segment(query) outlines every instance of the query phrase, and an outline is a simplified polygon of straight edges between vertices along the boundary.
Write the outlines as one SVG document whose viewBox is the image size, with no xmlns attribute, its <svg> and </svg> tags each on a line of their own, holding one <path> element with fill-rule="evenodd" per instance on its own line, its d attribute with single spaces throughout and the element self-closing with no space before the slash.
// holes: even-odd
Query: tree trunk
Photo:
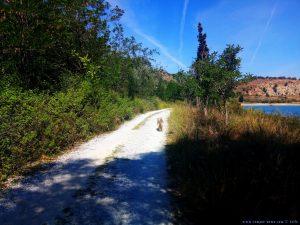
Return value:
<svg viewBox="0 0 300 225">
<path fill-rule="evenodd" d="M 199 107 L 200 107 L 201 103 L 200 101 L 200 97 L 198 96 L 196 96 L 196 106 Z"/>
<path fill-rule="evenodd" d="M 184 100 L 186 103 L 187 104 L 190 106 L 192 106 L 192 100 L 189 98 L 185 98 L 185 100 Z"/>
<path fill-rule="evenodd" d="M 204 116 L 207 117 L 208 115 L 208 106 L 209 98 L 207 97 L 205 101 L 204 112 Z"/>
<path fill-rule="evenodd" d="M 224 105 L 225 115 L 225 125 L 228 126 L 229 122 L 229 117 L 228 112 L 227 101 L 224 101 Z"/>
</svg>

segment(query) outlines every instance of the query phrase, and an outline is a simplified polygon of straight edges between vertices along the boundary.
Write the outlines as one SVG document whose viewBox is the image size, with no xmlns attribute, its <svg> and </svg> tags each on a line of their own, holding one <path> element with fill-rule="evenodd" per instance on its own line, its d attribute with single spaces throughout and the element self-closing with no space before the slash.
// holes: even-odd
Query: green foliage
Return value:
<svg viewBox="0 0 300 225">
<path fill-rule="evenodd" d="M 240 101 L 238 102 L 244 102 L 244 96 L 242 95 L 240 95 L 238 100 Z"/>
<path fill-rule="evenodd" d="M 262 91 L 265 93 L 267 93 L 267 91 L 266 87 L 263 87 Z"/>
<path fill-rule="evenodd" d="M 23 91 L 19 89 L 2 89 L 0 97 L 0 180 L 5 179 L 8 175 L 15 174 L 21 171 L 27 163 L 36 161 L 44 155 L 49 156 L 53 155 L 63 150 L 74 143 L 88 138 L 96 134 L 113 129 L 126 119 L 130 119 L 135 114 L 158 108 L 159 104 L 157 99 L 151 98 L 144 100 L 137 98 L 133 101 L 126 97 L 122 97 L 118 93 L 100 88 L 94 89 L 93 84 L 89 81 L 82 81 L 77 88 L 70 88 L 65 92 L 58 92 L 53 95 L 42 93 L 35 93 L 32 91 Z"/>
<path fill-rule="evenodd" d="M 246 74 L 242 76 L 239 80 L 239 83 L 247 83 L 252 81 L 256 79 L 254 75 L 250 73 L 246 73 Z"/>
<path fill-rule="evenodd" d="M 199 77 L 198 82 L 199 88 L 201 92 L 200 96 L 205 104 L 213 103 L 217 102 L 226 103 L 227 100 L 234 95 L 233 89 L 236 85 L 241 77 L 241 74 L 239 70 L 241 59 L 237 57 L 237 54 L 243 49 L 239 46 L 229 45 L 225 49 L 221 55 L 217 56 L 217 53 L 215 52 L 209 55 L 206 60 L 199 60 L 194 62 L 193 67 L 195 73 L 195 77 Z"/>
<path fill-rule="evenodd" d="M 212 53 L 214 54 L 209 55 L 207 59 L 208 60 L 202 61 L 203 60 L 196 61 L 193 65 L 194 70 L 196 74 L 195 77 L 198 77 L 198 83 L 200 91 L 200 96 L 203 102 L 207 105 L 213 100 L 218 98 L 219 97 L 217 87 L 220 81 L 220 74 L 221 70 L 219 66 L 217 65 L 216 60 L 216 53 Z"/>
<path fill-rule="evenodd" d="M 157 51 L 143 47 L 141 43 L 136 42 L 135 37 L 124 37 L 123 27 L 117 22 L 124 12 L 119 7 L 112 8 L 107 0 L 76 0 L 74 1 L 6 1 L 2 4 L 1 11 L 0 27 L 1 49 L 0 61 L 1 65 L 0 76 L 0 87 L 10 85 L 18 86 L 28 90 L 41 90 L 53 93 L 64 90 L 69 77 L 80 77 L 84 79 L 93 80 L 94 87 L 99 86 L 115 91 L 130 98 L 156 96 L 160 77 L 159 70 L 151 66 L 152 56 Z"/>
<path fill-rule="evenodd" d="M 167 81 L 166 81 L 161 78 L 159 79 L 156 90 L 157 96 L 166 101 L 171 101 L 173 102 L 179 100 L 186 100 L 190 102 L 192 102 L 195 96 L 199 96 L 201 90 L 200 90 L 197 82 L 192 75 L 183 71 L 179 71 L 179 72 L 173 75 L 173 80 Z"/>
<path fill-rule="evenodd" d="M 87 79 L 93 79 L 97 77 L 99 77 L 100 69 L 101 67 L 98 65 L 94 65 L 96 64 L 92 63 L 90 57 L 89 59 L 87 54 L 86 56 L 82 57 L 79 56 L 79 58 L 86 71 L 86 75 Z"/>
<path fill-rule="evenodd" d="M 193 75 L 189 73 L 187 73 L 183 71 L 179 71 L 178 73 L 174 75 L 174 77 L 176 81 L 179 85 L 180 86 L 179 89 L 180 94 L 178 95 L 179 99 L 186 99 L 186 100 L 191 102 L 194 98 L 196 96 L 200 96 L 202 92 L 198 84 L 198 81 L 196 81 Z"/>
<path fill-rule="evenodd" d="M 218 84 L 218 93 L 219 93 L 221 97 L 223 102 L 226 103 L 227 99 L 228 99 L 234 95 L 233 88 L 237 85 L 238 81 L 241 76 L 241 74 L 239 70 L 240 68 L 241 58 L 237 57 L 238 53 L 243 49 L 238 45 L 238 46 L 231 45 L 227 45 L 227 46 L 223 52 L 220 56 L 217 62 L 221 69 L 220 72 L 220 76 Z"/>
<path fill-rule="evenodd" d="M 109 5 L 105 0 L 90 1 L 77 0 L 73 1 L 5 1 L 1 7 L 0 33 L 1 37 L 1 67 L 3 74 L 15 74 L 22 86 L 28 88 L 51 89 L 57 89 L 62 75 L 67 71 L 72 72 L 84 73 L 79 58 L 73 55 L 73 51 L 77 52 L 81 55 L 89 55 L 94 62 L 100 60 L 108 53 L 109 49 L 108 42 L 110 30 L 109 23 L 117 21 L 123 12 L 119 8 L 111 9 Z"/>
<path fill-rule="evenodd" d="M 41 1 L 13 1 L 1 2 L 0 33 L 0 133 L 0 180 L 4 179 L 9 175 L 21 171 L 27 163 L 33 162 L 45 155 L 54 155 L 74 143 L 101 132 L 113 129 L 123 121 L 138 113 L 166 106 L 155 96 L 159 96 L 167 100 L 175 100 L 181 93 L 181 84 L 174 81 L 170 83 L 162 80 L 161 71 L 152 65 L 152 56 L 156 51 L 144 47 L 132 37 L 125 37 L 122 26 L 117 22 L 124 12 L 118 7 L 112 8 L 107 0 Z"/>
</svg>

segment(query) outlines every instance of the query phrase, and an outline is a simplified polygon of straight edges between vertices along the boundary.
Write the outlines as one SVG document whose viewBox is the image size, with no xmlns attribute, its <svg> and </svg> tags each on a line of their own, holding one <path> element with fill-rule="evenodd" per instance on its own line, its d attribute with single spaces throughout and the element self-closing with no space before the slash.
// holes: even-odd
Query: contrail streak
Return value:
<svg viewBox="0 0 300 225">
<path fill-rule="evenodd" d="M 185 23 L 186 18 L 186 14 L 189 1 L 190 0 L 185 0 L 184 3 L 184 5 L 182 13 L 181 21 L 180 26 L 179 41 L 179 48 L 178 50 L 180 56 L 183 48 L 183 35 Z"/>
<path fill-rule="evenodd" d="M 164 46 L 159 42 L 155 39 L 149 35 L 145 34 L 139 27 L 136 23 L 135 17 L 133 12 L 131 10 L 127 10 L 127 14 L 125 14 L 122 18 L 123 23 L 127 25 L 127 27 L 134 31 L 137 34 L 159 49 L 160 53 L 170 60 L 171 61 L 176 64 L 182 69 L 183 69 L 187 70 L 188 68 L 186 65 L 170 53 L 165 46 Z M 119 3 L 123 2 L 119 0 L 112 0 L 110 1 L 114 3 L 114 5 L 118 5 L 117 4 L 122 6 L 123 5 Z M 185 0 L 185 5 L 187 5 L 188 0 Z"/>
<path fill-rule="evenodd" d="M 175 63 L 180 67 L 183 69 L 187 69 L 188 67 L 179 60 L 169 53 L 165 46 L 164 46 L 152 37 L 146 34 L 140 30 L 136 28 L 133 28 L 134 32 L 136 33 L 158 48 L 162 54 L 166 56 L 169 59 Z"/>
<path fill-rule="evenodd" d="M 253 54 L 249 64 L 251 65 L 254 61 L 256 57 L 256 55 L 260 48 L 262 44 L 263 40 L 270 25 L 274 14 L 276 9 L 277 4 L 277 0 L 273 6 L 271 13 L 264 28 L 263 32 L 256 48 Z"/>
</svg>

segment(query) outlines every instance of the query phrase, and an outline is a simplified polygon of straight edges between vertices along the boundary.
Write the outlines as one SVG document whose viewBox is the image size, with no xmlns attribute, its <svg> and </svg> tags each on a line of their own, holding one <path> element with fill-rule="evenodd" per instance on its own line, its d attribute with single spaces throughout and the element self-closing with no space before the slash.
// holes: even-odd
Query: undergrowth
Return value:
<svg viewBox="0 0 300 225">
<path fill-rule="evenodd" d="M 197 108 L 181 105 L 174 107 L 169 120 L 169 135 L 167 151 L 171 184 L 178 193 L 184 205 L 183 210 L 186 214 L 196 225 L 204 221 L 208 224 L 229 220 L 232 224 L 240 224 L 242 220 L 267 219 L 282 219 L 299 218 L 299 212 L 300 186 L 299 182 L 300 140 L 300 120 L 295 117 L 283 117 L 279 115 L 267 115 L 258 111 L 244 110 L 235 104 L 231 105 L 229 126 L 225 126 L 223 113 L 215 108 L 211 108 L 207 117 Z"/>
<path fill-rule="evenodd" d="M 44 157 L 51 157 L 80 141 L 86 140 L 97 134 L 114 129 L 124 121 L 130 119 L 135 115 L 147 111 L 164 107 L 165 103 L 154 97 L 146 99 L 137 98 L 132 99 L 109 90 L 93 86 L 91 82 L 87 81 L 83 81 L 76 87 L 50 94 L 31 91 L 25 91 L 18 88 L 3 88 L 0 92 L 0 181 L 4 181 L 11 175 L 20 174 L 27 164 L 34 162 Z"/>
</svg>

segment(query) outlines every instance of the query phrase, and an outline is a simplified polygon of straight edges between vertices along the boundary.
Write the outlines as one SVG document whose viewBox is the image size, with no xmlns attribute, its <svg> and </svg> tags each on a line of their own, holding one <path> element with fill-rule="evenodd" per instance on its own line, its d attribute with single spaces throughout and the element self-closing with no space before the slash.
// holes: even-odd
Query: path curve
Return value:
<svg viewBox="0 0 300 225">
<path fill-rule="evenodd" d="M 50 168 L 23 179 L 0 196 L 0 224 L 23 224 L 115 224 L 174 224 L 170 197 L 167 191 L 166 175 L 166 166 L 164 148 L 166 138 L 167 122 L 170 113 L 169 109 L 147 112 L 124 124 L 116 131 L 99 136 L 81 145 L 72 151 L 63 155 L 56 160 Z M 156 130 L 156 121 L 158 117 L 162 117 L 164 122 L 164 128 L 162 132 Z"/>
</svg>

